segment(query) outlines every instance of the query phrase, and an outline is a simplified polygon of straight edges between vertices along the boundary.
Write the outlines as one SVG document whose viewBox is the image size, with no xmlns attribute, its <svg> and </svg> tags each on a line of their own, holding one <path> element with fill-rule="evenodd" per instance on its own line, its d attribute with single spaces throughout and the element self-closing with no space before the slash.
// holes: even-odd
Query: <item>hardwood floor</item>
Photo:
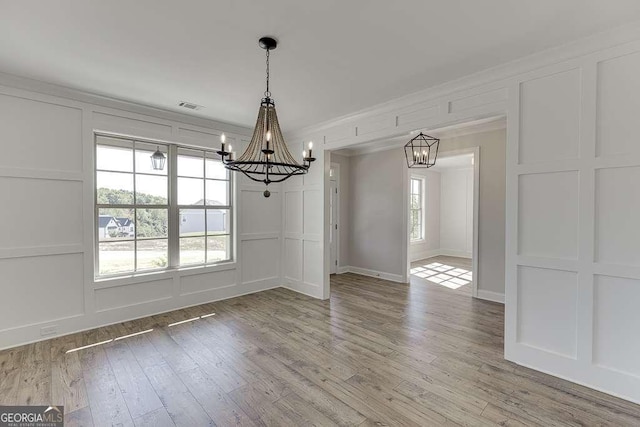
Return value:
<svg viewBox="0 0 640 427">
<path fill-rule="evenodd" d="M 502 357 L 503 306 L 473 299 L 467 295 L 429 282 L 415 281 L 409 286 L 351 274 L 333 276 L 331 301 L 318 301 L 282 288 L 142 319 L 0 352 L 0 404 L 65 404 L 67 426 L 112 425 L 161 426 L 254 425 L 421 425 L 545 425 L 640 425 L 640 406 L 504 361 Z M 67 353 L 71 349 L 100 342 L 106 343 Z"/>
<path fill-rule="evenodd" d="M 437 256 L 417 261 L 411 263 L 411 267 L 412 283 L 417 284 L 424 282 L 446 287 L 454 291 L 471 296 L 473 284 L 472 269 L 472 263 L 471 259 L 458 257 L 446 256 Z"/>
</svg>

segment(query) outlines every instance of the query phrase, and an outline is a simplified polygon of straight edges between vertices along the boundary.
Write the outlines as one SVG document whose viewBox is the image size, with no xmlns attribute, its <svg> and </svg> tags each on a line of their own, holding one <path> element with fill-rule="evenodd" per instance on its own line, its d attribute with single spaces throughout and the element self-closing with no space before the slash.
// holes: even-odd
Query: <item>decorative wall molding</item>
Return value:
<svg viewBox="0 0 640 427">
<path fill-rule="evenodd" d="M 465 122 L 507 116 L 506 191 L 505 359 L 640 403 L 640 345 L 627 328 L 630 319 L 638 319 L 637 311 L 623 301 L 637 300 L 640 262 L 636 245 L 640 237 L 633 226 L 633 212 L 640 210 L 640 199 L 632 184 L 640 179 L 640 147 L 631 136 L 635 134 L 634 119 L 640 112 L 640 89 L 636 77 L 640 72 L 640 22 L 632 24 L 549 50 L 501 66 L 290 133 L 290 140 L 321 140 L 325 150 L 342 149 L 360 144 L 391 140 L 415 130 L 440 129 Z M 324 216 L 328 215 L 328 177 L 323 187 Z M 364 134 L 359 131 L 377 117 L 380 121 Z M 318 259 L 316 268 L 323 267 L 326 281 L 329 269 Z M 498 299 L 502 297 L 484 293 L 485 297 Z M 539 284 L 555 284 L 542 289 Z"/>
<path fill-rule="evenodd" d="M 101 131 L 148 141 L 174 142 L 207 148 L 216 148 L 218 134 L 225 132 L 229 140 L 243 141 L 251 135 L 250 129 L 92 95 L 31 80 L 0 74 L 0 101 L 10 103 L 21 102 L 15 113 L 20 120 L 7 121 L 10 117 L 0 117 L 0 125 L 23 138 L 20 151 L 6 151 L 0 170 L 0 183 L 12 188 L 19 183 L 22 192 L 28 191 L 34 202 L 52 199 L 52 189 L 65 195 L 64 209 L 72 209 L 73 215 L 64 215 L 62 206 L 50 205 L 49 218 L 59 217 L 54 228 L 48 226 L 53 220 L 35 224 L 24 247 L 16 247 L 21 241 L 13 235 L 0 250 L 0 261 L 8 288 L 4 291 L 16 296 L 0 304 L 0 313 L 14 321 L 2 323 L 11 327 L 0 332 L 0 348 L 6 348 L 216 300 L 224 299 L 280 286 L 282 282 L 279 257 L 274 268 L 265 268 L 270 259 L 259 255 L 263 242 L 271 242 L 269 254 L 278 256 L 282 235 L 277 212 L 272 213 L 278 219 L 264 224 L 251 216 L 239 217 L 240 204 L 248 212 L 261 212 L 256 197 L 241 199 L 240 194 L 264 190 L 262 186 L 254 185 L 239 177 L 235 183 L 236 193 L 234 227 L 238 248 L 235 262 L 213 266 L 178 269 L 107 280 L 94 280 L 94 131 Z M 73 298 L 66 296 L 54 308 L 30 307 L 26 302 L 26 292 L 43 295 L 49 292 L 72 292 Z M 46 162 L 35 163 L 28 161 L 41 153 L 41 142 L 45 134 L 49 135 L 48 146 L 53 148 Z M 18 225 L 34 216 L 29 211 L 15 221 Z M 4 209 L 15 209 L 9 192 Z M 49 164 L 63 165 L 64 170 L 47 170 Z M 54 332 L 41 335 L 41 328 L 54 326 Z M 66 237 L 60 242 L 70 243 L 52 245 L 61 234 Z M 16 191 L 15 200 L 24 200 L 24 194 Z M 25 263 L 37 266 L 26 274 Z M 3 210 L 3 215 L 9 218 L 15 213 Z M 281 186 L 275 184 L 273 194 L 277 195 Z M 240 256 L 243 248 L 249 251 L 249 256 Z M 74 316 L 60 318 L 65 311 Z"/>
<path fill-rule="evenodd" d="M 29 247 L 7 248 L 0 248 L 0 259 L 22 258 L 31 257 L 47 256 L 69 254 L 75 254 L 84 253 L 84 248 L 82 244 L 69 244 L 67 245 L 59 245 L 39 246 Z"/>
<path fill-rule="evenodd" d="M 48 180 L 71 181 L 76 181 L 81 182 L 84 180 L 84 176 L 82 172 L 73 172 L 53 170 L 31 169 L 22 168 L 0 167 L 0 177 L 5 178 L 14 178 L 35 179 Z"/>
</svg>

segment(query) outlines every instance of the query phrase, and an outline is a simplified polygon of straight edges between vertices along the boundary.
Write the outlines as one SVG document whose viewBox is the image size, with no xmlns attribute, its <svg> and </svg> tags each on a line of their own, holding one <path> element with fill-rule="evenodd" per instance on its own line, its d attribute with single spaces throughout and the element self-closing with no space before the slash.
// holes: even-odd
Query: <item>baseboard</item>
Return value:
<svg viewBox="0 0 640 427">
<path fill-rule="evenodd" d="M 349 271 L 349 266 L 339 266 L 337 269 L 337 274 L 341 274 L 348 273 Z"/>
<path fill-rule="evenodd" d="M 232 294 L 226 292 L 237 287 L 229 287 L 209 290 L 213 292 L 221 290 L 221 294 L 202 295 L 202 293 L 184 295 L 174 298 L 140 303 L 136 306 L 119 307 L 108 311 L 98 312 L 88 315 L 79 315 L 57 320 L 37 323 L 4 330 L 0 332 L 0 351 L 25 345 L 104 327 L 186 308 L 239 297 L 272 289 L 282 287 L 281 283 L 270 279 L 255 282 Z M 40 336 L 40 328 L 44 325 L 54 323 L 59 327 L 59 333 L 46 336 Z M 143 310 L 138 314 L 132 313 L 133 308 L 137 311 Z"/>
<path fill-rule="evenodd" d="M 343 272 L 349 272 L 366 276 L 371 277 L 378 278 L 395 282 L 402 283 L 407 283 L 403 280 L 402 275 L 378 271 L 357 267 L 352 266 L 342 267 L 348 270 Z"/>
<path fill-rule="evenodd" d="M 477 293 L 477 298 L 494 302 L 504 304 L 505 302 L 505 295 L 502 293 L 495 292 L 486 290 L 478 290 Z"/>
<path fill-rule="evenodd" d="M 411 254 L 410 256 L 411 262 L 413 262 L 433 257 L 438 256 L 440 255 L 440 251 L 441 250 L 437 249 L 436 250 L 432 250 L 416 252 Z"/>
<path fill-rule="evenodd" d="M 472 253 L 463 251 L 459 251 L 446 249 L 434 249 L 436 250 L 423 251 L 417 252 L 410 255 L 411 262 L 413 262 L 421 260 L 438 256 L 447 256 L 465 258 L 472 259 Z"/>
<path fill-rule="evenodd" d="M 322 291 L 321 287 L 316 284 L 314 284 L 286 277 L 285 278 L 282 287 L 298 293 L 318 299 L 322 299 Z"/>
<path fill-rule="evenodd" d="M 440 249 L 439 254 L 441 256 L 449 256 L 454 257 L 467 258 L 471 259 L 472 258 L 472 254 L 471 252 L 461 251 L 446 249 Z"/>
</svg>

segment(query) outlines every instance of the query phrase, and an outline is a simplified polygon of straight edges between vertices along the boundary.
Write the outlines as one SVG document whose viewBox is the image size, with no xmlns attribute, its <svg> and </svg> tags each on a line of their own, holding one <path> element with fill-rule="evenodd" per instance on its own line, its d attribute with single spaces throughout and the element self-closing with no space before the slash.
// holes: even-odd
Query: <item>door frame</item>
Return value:
<svg viewBox="0 0 640 427">
<path fill-rule="evenodd" d="M 336 262 L 335 267 L 336 274 L 340 274 L 340 235 L 341 231 L 340 216 L 340 196 L 342 189 L 341 190 L 340 171 L 340 163 L 330 162 L 330 168 L 334 170 L 334 177 L 329 176 L 329 181 L 335 181 L 336 183 L 337 194 L 336 201 L 336 214 L 335 223 L 339 226 L 333 230 L 329 231 L 335 231 L 336 253 Z M 332 250 L 329 250 L 330 255 Z M 334 261 L 331 259 L 330 263 Z M 332 197 L 331 193 L 329 197 Z M 330 272 L 331 270 L 331 264 L 330 266 Z"/>
<path fill-rule="evenodd" d="M 468 154 L 473 154 L 473 224 L 472 247 L 472 297 L 478 298 L 478 280 L 479 230 L 479 208 L 480 186 L 480 147 L 476 146 L 462 149 L 446 151 L 439 151 L 439 158 Z M 406 273 L 407 281 L 410 281 L 411 274 L 410 239 L 409 237 L 410 229 L 408 225 L 410 212 L 409 205 L 409 187 L 411 183 L 411 174 L 406 167 L 406 174 L 405 197 L 403 197 L 404 201 L 406 232 L 404 236 L 406 240 L 406 258 L 407 268 Z"/>
</svg>

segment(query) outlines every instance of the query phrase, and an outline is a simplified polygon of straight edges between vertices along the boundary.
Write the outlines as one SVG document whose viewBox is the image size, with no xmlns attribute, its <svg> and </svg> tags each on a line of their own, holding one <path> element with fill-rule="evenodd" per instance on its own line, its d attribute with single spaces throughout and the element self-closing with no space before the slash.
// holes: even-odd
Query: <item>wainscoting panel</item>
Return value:
<svg viewBox="0 0 640 427">
<path fill-rule="evenodd" d="M 82 156 L 82 109 L 72 106 L 39 100 L 34 97 L 30 98 L 14 96 L 0 93 L 0 119 L 2 139 L 7 142 L 2 144 L 2 154 L 0 158 L 0 167 L 7 167 L 40 170 L 51 170 L 78 172 L 83 171 Z"/>
<path fill-rule="evenodd" d="M 567 172 L 543 173 L 524 175 L 520 175 L 519 180 L 519 254 L 524 255 L 551 258 L 576 259 L 578 254 L 578 228 L 579 194 L 579 172 Z"/>
<path fill-rule="evenodd" d="M 640 280 L 606 276 L 596 276 L 594 295 L 594 350 L 593 355 L 594 363 L 602 367 L 640 378 L 640 367 L 638 363 L 640 359 L 640 340 L 628 338 L 633 335 L 637 336 L 640 323 L 640 310 L 638 310 L 638 301 L 640 301 Z"/>
<path fill-rule="evenodd" d="M 261 280 L 277 278 L 280 276 L 280 238 L 269 238 L 241 241 L 240 256 L 243 264 L 242 279 L 242 283 L 245 284 Z"/>
<path fill-rule="evenodd" d="M 579 152 L 581 86 L 581 73 L 579 68 L 558 73 L 523 82 L 521 86 L 520 99 L 521 103 L 520 120 L 520 142 L 519 147 L 520 163 L 535 163 L 548 162 L 553 160 L 572 159 L 578 158 Z"/>
<path fill-rule="evenodd" d="M 83 229 L 82 182 L 66 180 L 55 180 L 24 178 L 6 178 L 0 177 L 0 194 L 5 195 L 5 200 L 0 206 L 0 248 L 19 248 L 58 245 L 81 245 L 83 241 Z"/>
<path fill-rule="evenodd" d="M 640 266 L 640 228 L 637 223 L 640 211 L 640 194 L 638 187 L 640 180 L 640 166 L 600 169 L 596 171 L 596 237 L 595 242 L 596 260 L 602 263 Z"/>
<path fill-rule="evenodd" d="M 66 254 L 60 255 L 4 259 L 0 260 L 0 280 L 4 297 L 0 299 L 0 331 L 20 327 L 26 325 L 31 325 L 84 314 L 83 254 Z M 0 348 L 4 346 L 0 339 Z"/>
<path fill-rule="evenodd" d="M 235 269 L 229 269 L 229 270 L 189 275 L 185 275 L 180 278 L 180 295 L 190 295 L 236 285 L 236 273 Z"/>
<path fill-rule="evenodd" d="M 519 270 L 518 293 L 518 342 L 542 350 L 572 358 L 576 358 L 577 308 L 577 274 L 573 272 L 520 266 Z M 553 298 L 547 298 L 553 294 Z"/>
<path fill-rule="evenodd" d="M 133 306 L 139 304 L 149 303 L 171 298 L 173 293 L 173 279 L 163 279 L 165 280 L 152 281 L 99 289 L 95 290 L 96 308 L 97 312 Z"/>
<path fill-rule="evenodd" d="M 596 148 L 598 157 L 607 157 L 636 154 L 640 154 L 640 146 L 637 142 L 637 121 L 640 114 L 640 82 L 637 77 L 640 72 L 640 52 L 630 54 L 605 60 L 598 63 L 597 98 L 597 143 Z"/>
</svg>

